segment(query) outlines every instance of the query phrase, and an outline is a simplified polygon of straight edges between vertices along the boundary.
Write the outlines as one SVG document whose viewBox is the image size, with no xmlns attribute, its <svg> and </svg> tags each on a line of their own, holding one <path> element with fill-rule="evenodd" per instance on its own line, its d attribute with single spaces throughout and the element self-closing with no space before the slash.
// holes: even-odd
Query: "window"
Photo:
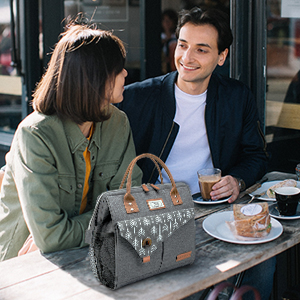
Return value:
<svg viewBox="0 0 300 300">
<path fill-rule="evenodd" d="M 129 83 L 140 80 L 141 60 L 141 44 L 140 39 L 142 26 L 140 26 L 140 7 L 139 0 L 65 0 L 64 3 L 66 17 L 70 16 L 72 17 L 76 16 L 78 12 L 83 12 L 86 17 L 92 21 L 90 22 L 97 23 L 99 29 L 110 30 L 124 42 L 127 51 L 126 64 L 126 68 L 128 72 L 128 75 L 126 79 L 126 83 Z"/>
<path fill-rule="evenodd" d="M 12 66 L 12 61 L 13 36 L 11 31 L 10 16 L 11 13 L 10 8 L 10 0 L 0 0 L 0 132 L 13 132 L 21 120 L 22 116 L 21 93 L 22 95 L 21 78 L 17 74 L 16 68 Z"/>
<path fill-rule="evenodd" d="M 299 19 L 291 15 L 284 13 L 286 7 L 282 7 L 288 2 L 276 0 L 267 0 L 267 83 L 266 106 L 266 137 L 268 144 L 268 148 L 271 153 L 270 169 L 280 171 L 294 173 L 295 165 L 300 162 L 300 154 L 299 150 L 300 142 L 300 46 L 299 40 L 300 36 L 300 5 L 294 9 L 298 10 Z"/>
</svg>

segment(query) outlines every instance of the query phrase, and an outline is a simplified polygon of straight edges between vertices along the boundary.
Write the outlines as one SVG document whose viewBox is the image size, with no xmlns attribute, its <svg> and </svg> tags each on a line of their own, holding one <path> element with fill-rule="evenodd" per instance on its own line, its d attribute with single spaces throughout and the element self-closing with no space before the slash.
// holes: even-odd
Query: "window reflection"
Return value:
<svg viewBox="0 0 300 300">
<path fill-rule="evenodd" d="M 8 25 L 2 24 L 1 34 L 0 39 L 0 61 L 1 71 L 0 71 L 2 75 L 10 75 L 12 74 L 14 70 L 11 66 L 11 35 L 10 26 Z"/>
<path fill-rule="evenodd" d="M 126 63 L 125 67 L 128 71 L 128 75 L 126 78 L 126 84 L 141 80 L 140 79 L 140 71 L 141 67 L 140 63 L 141 51 L 141 45 L 140 38 L 141 34 L 140 17 L 140 9 L 139 0 L 65 0 L 64 3 L 65 13 L 65 17 L 74 17 L 77 13 L 82 12 L 90 21 L 98 24 L 98 28 L 108 30 L 113 30 L 114 34 L 120 38 L 125 44 L 127 52 Z"/>
<path fill-rule="evenodd" d="M 11 65 L 11 50 L 12 44 L 11 40 L 10 17 L 10 6 L 8 0 L 0 0 L 0 131 L 10 132 L 14 131 L 21 120 L 21 82 L 20 78 L 16 76 L 16 70 Z"/>
<path fill-rule="evenodd" d="M 300 35 L 300 19 L 294 18 L 281 17 L 281 1 L 277 0 L 267 0 L 268 13 L 267 26 L 267 87 L 268 85 L 266 100 L 266 136 L 269 150 L 272 154 L 270 164 L 270 170 L 274 170 L 294 173 L 295 165 L 300 162 L 300 154 L 298 150 L 300 145 L 300 88 L 299 84 L 300 56 L 300 45 L 299 41 Z"/>
</svg>

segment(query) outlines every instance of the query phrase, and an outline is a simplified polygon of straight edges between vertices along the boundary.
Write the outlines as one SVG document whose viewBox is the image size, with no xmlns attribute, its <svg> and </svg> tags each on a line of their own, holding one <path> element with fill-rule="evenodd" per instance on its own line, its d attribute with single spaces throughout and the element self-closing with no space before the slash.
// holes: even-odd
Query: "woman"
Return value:
<svg viewBox="0 0 300 300">
<path fill-rule="evenodd" d="M 124 82 L 128 72 L 124 69 L 125 50 L 121 41 L 111 33 L 82 25 L 76 25 L 74 21 L 67 29 L 54 49 L 47 71 L 34 93 L 33 102 L 34 111 L 21 122 L 15 134 L 10 151 L 6 158 L 6 167 L 0 195 L 0 260 L 4 260 L 39 248 L 43 253 L 85 246 L 84 238 L 98 195 L 107 190 L 118 188 L 128 165 L 135 156 L 135 152 L 130 127 L 126 115 L 109 103 L 120 103 L 123 99 Z M 134 184 L 141 184 L 141 171 L 136 167 L 134 171 Z"/>
</svg>

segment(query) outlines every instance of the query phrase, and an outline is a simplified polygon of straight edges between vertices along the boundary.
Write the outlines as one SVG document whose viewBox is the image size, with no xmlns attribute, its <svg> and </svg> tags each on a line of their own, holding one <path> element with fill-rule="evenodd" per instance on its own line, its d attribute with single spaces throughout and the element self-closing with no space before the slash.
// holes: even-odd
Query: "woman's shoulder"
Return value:
<svg viewBox="0 0 300 300">
<path fill-rule="evenodd" d="M 57 127 L 62 126 L 62 123 L 60 119 L 55 115 L 47 115 L 34 111 L 26 117 L 24 119 L 19 125 L 19 127 L 23 127 L 40 128 L 51 126 L 55 125 Z"/>
<path fill-rule="evenodd" d="M 64 131 L 62 121 L 55 115 L 45 115 L 41 113 L 34 111 L 25 118 L 19 125 L 17 129 L 16 133 L 27 132 L 29 132 L 31 135 L 34 131 L 35 135 L 52 136 L 56 136 L 61 132 L 59 131 Z"/>
<path fill-rule="evenodd" d="M 100 132 L 104 140 L 107 137 L 110 141 L 113 137 L 117 139 L 122 139 L 127 136 L 128 132 L 130 131 L 130 127 L 128 119 L 126 114 L 122 111 L 113 105 L 111 105 L 111 115 L 109 119 L 105 121 L 96 123 L 96 126 L 95 133 Z"/>
<path fill-rule="evenodd" d="M 106 121 L 103 123 L 106 123 L 111 126 L 119 126 L 123 124 L 123 125 L 128 122 L 128 119 L 126 114 L 114 105 L 110 105 L 111 114 L 110 118 Z"/>
</svg>

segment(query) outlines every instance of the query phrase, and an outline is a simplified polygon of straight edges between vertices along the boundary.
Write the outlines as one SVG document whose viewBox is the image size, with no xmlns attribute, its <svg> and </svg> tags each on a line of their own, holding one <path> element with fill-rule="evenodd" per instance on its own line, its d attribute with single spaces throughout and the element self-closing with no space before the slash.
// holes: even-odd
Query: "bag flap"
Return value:
<svg viewBox="0 0 300 300">
<path fill-rule="evenodd" d="M 157 248 L 158 244 L 167 240 L 177 229 L 186 224 L 189 220 L 194 219 L 194 208 L 189 208 L 176 211 L 159 214 L 127 220 L 117 222 L 117 226 L 119 230 L 121 236 L 129 242 L 136 251 L 138 255 L 142 258 L 146 256 L 150 256 Z"/>
</svg>

